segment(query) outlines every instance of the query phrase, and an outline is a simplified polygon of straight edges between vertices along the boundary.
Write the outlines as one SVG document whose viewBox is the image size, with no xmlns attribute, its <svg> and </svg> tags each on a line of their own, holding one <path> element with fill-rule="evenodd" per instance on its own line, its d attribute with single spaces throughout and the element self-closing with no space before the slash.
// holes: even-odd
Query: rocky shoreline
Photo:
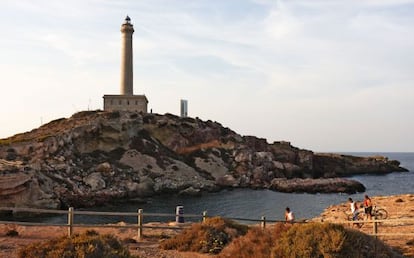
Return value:
<svg viewBox="0 0 414 258">
<path fill-rule="evenodd" d="M 317 153 L 292 146 L 289 142 L 281 141 L 269 144 L 266 140 L 252 136 L 242 136 L 216 122 L 210 121 L 203 121 L 197 118 L 181 118 L 173 115 L 141 114 L 130 112 L 120 112 L 87 111 L 74 114 L 71 118 L 58 119 L 31 131 L 0 140 L 0 189 L 1 207 L 25 207 L 54 209 L 70 207 L 90 207 L 102 205 L 114 200 L 143 198 L 163 194 L 198 195 L 204 192 L 212 192 L 227 188 L 257 188 L 288 192 L 339 192 L 352 193 L 365 191 L 364 186 L 358 182 L 343 178 L 360 173 L 388 173 L 396 171 L 406 171 L 398 162 L 381 156 L 371 157 L 357 157 L 346 155 Z"/>
</svg>

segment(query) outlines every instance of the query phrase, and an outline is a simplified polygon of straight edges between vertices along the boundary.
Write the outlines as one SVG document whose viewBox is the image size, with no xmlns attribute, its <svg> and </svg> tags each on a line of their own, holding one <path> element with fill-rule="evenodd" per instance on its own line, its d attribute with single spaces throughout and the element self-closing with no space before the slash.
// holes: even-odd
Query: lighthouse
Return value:
<svg viewBox="0 0 414 258">
<path fill-rule="evenodd" d="M 120 90 L 121 94 L 126 95 L 133 95 L 133 55 L 132 36 L 134 31 L 133 26 L 130 21 L 130 17 L 126 15 L 125 21 L 121 27 L 122 38 L 121 36 L 121 77 Z"/>
<path fill-rule="evenodd" d="M 121 28 L 121 57 L 120 90 L 120 95 L 104 95 L 104 111 L 131 111 L 138 112 L 147 113 L 147 109 L 148 101 L 145 95 L 134 95 L 133 90 L 133 36 L 134 30 L 133 25 L 129 16 L 126 16 L 124 23 L 122 23 Z"/>
</svg>

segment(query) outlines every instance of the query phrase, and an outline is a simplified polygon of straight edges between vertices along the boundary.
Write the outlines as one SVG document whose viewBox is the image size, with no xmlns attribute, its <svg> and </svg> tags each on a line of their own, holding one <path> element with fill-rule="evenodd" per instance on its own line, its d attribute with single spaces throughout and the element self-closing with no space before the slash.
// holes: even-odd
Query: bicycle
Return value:
<svg viewBox="0 0 414 258">
<path fill-rule="evenodd" d="M 360 212 L 358 212 L 358 214 L 356 216 L 356 220 L 354 220 L 354 215 L 352 214 L 347 214 L 347 220 L 350 221 L 354 222 L 355 221 L 364 221 L 364 213 Z M 365 224 L 363 223 L 353 223 L 351 224 L 358 226 L 356 227 L 360 228 Z"/>
<path fill-rule="evenodd" d="M 375 218 L 376 219 L 382 220 L 387 219 L 388 215 L 388 213 L 385 209 L 381 208 L 377 209 L 376 205 L 375 207 L 374 205 L 372 212 L 371 211 L 371 216 Z"/>
</svg>

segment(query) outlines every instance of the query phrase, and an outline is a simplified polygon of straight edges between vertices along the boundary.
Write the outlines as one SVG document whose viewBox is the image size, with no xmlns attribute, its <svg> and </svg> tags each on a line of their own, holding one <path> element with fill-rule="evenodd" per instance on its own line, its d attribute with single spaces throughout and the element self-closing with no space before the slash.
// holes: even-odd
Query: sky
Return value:
<svg viewBox="0 0 414 258">
<path fill-rule="evenodd" d="M 103 109 L 103 94 L 119 94 L 121 42 L 120 27 L 126 15 L 130 15 L 135 31 L 133 40 L 134 56 L 134 94 L 145 94 L 149 101 L 148 110 L 161 114 L 170 113 L 179 115 L 180 99 L 187 99 L 189 116 L 218 122 L 242 135 L 252 135 L 272 141 L 289 141 L 294 146 L 319 152 L 353 151 L 382 152 L 414 152 L 414 0 L 192 0 L 78 0 L 64 1 L 36 0 L 0 0 L 0 138 L 31 130 L 52 120 L 70 116 L 78 111 Z"/>
</svg>

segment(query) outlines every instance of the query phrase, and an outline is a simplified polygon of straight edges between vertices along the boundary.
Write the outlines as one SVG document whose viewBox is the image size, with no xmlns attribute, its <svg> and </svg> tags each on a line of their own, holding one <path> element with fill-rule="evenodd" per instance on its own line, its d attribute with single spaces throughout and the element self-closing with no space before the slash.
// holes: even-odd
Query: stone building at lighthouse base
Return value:
<svg viewBox="0 0 414 258">
<path fill-rule="evenodd" d="M 104 110 L 107 111 L 129 111 L 147 113 L 147 109 L 148 101 L 145 95 L 105 95 L 103 96 L 104 100 Z"/>
</svg>

